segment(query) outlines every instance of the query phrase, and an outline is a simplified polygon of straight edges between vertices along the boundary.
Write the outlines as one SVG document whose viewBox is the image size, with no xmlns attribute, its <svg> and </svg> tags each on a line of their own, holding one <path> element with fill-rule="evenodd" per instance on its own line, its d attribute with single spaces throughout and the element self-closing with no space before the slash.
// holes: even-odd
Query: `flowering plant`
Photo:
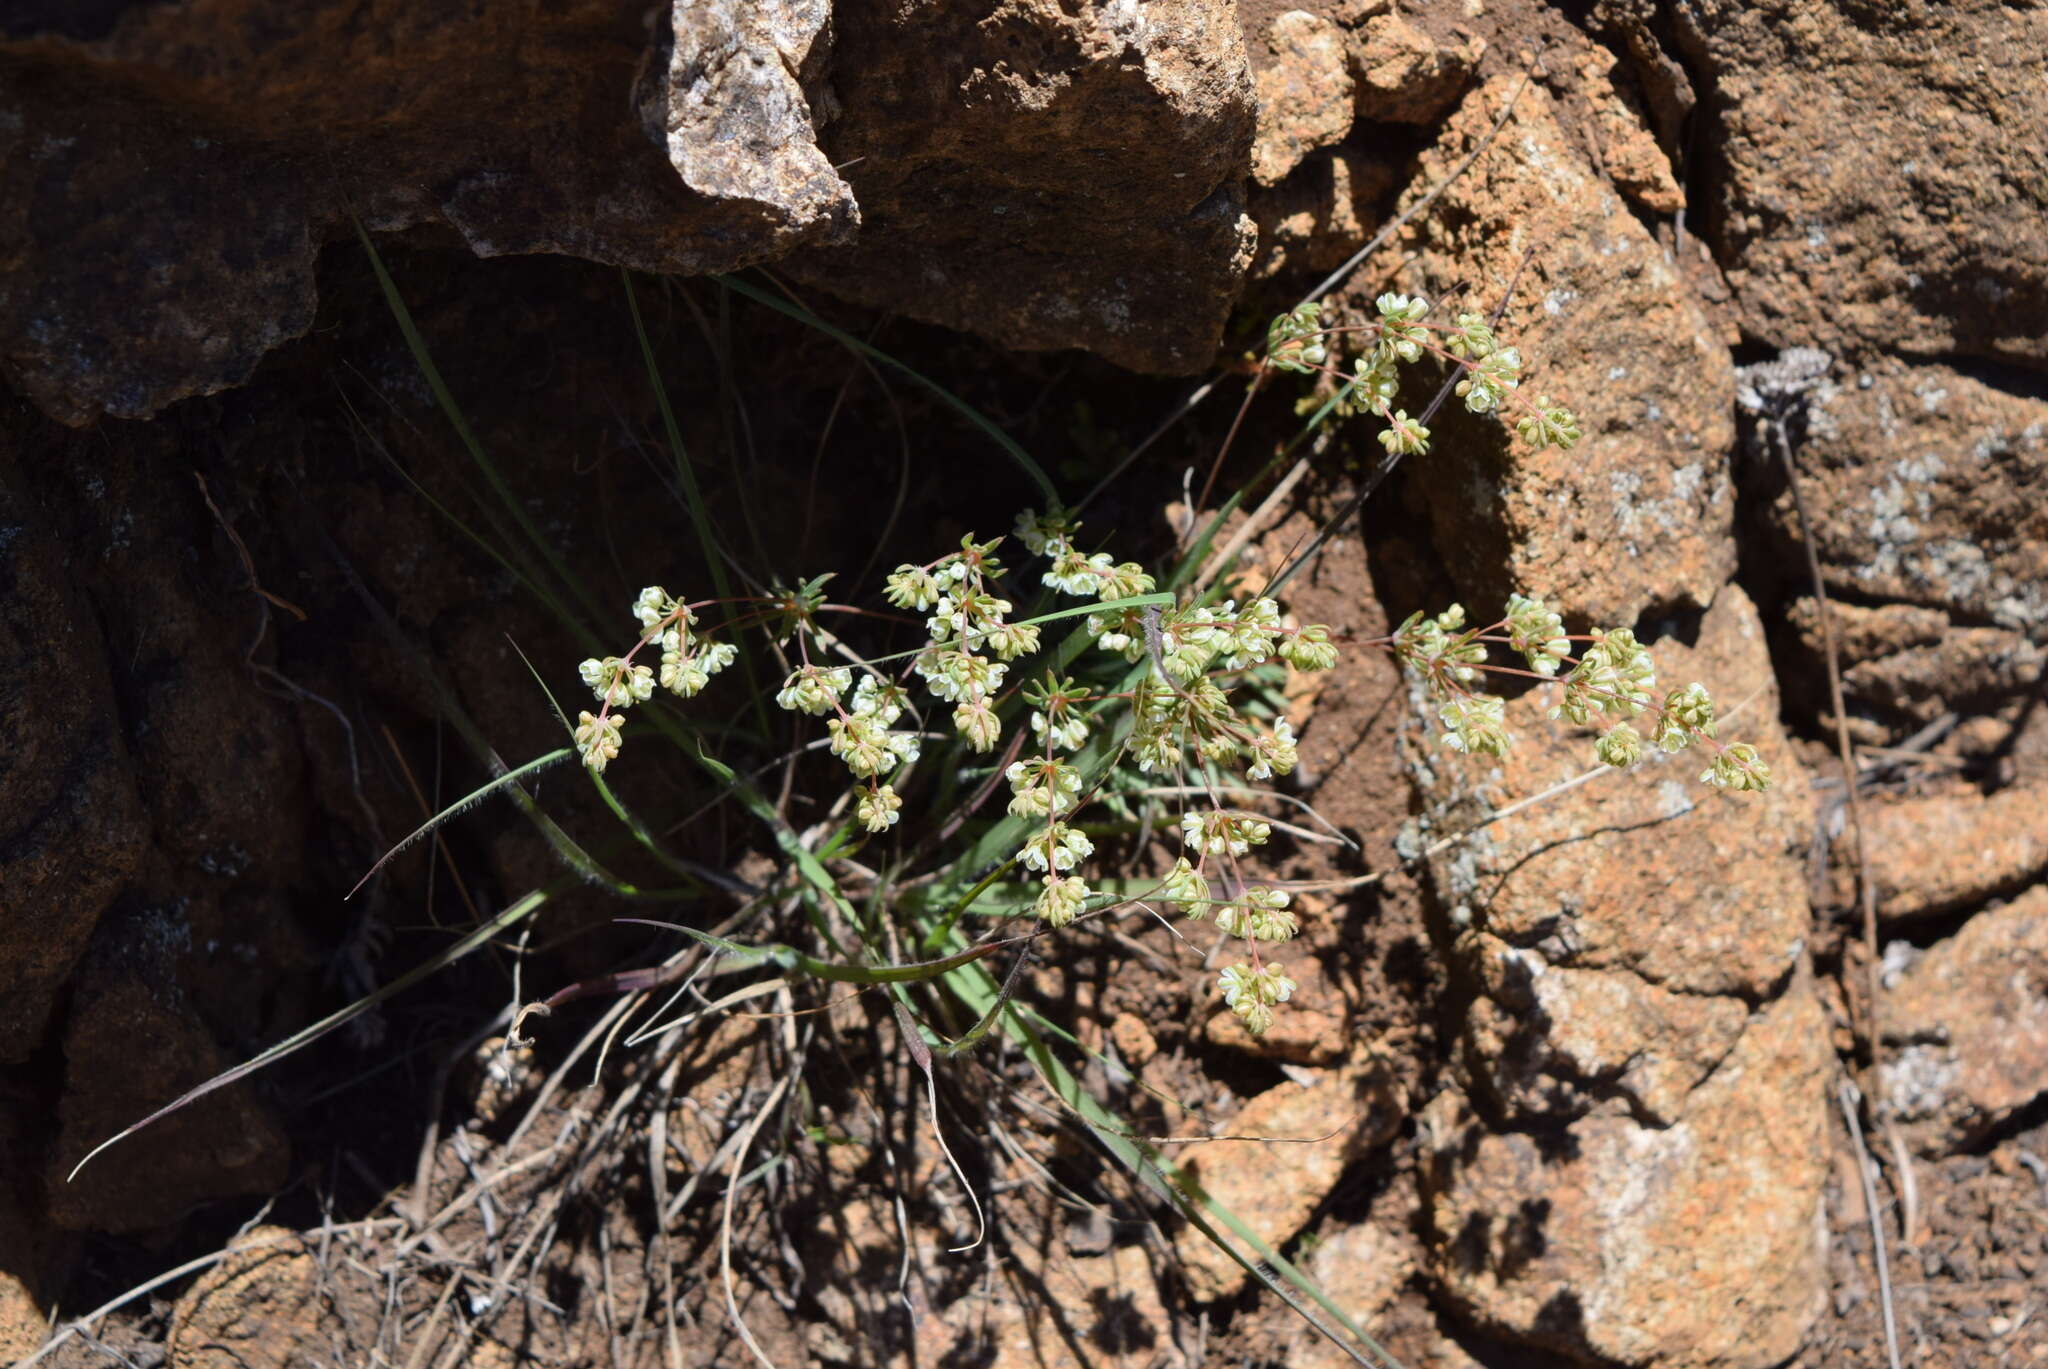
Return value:
<svg viewBox="0 0 2048 1369">
<path fill-rule="evenodd" d="M 1298 986 L 1266 951 L 1299 931 L 1288 890 L 1257 876 L 1252 853 L 1271 842 L 1273 823 L 1223 798 L 1295 770 L 1298 743 L 1288 720 L 1255 716 L 1245 686 L 1264 673 L 1330 671 L 1347 641 L 1327 625 L 1297 623 L 1270 594 L 1175 596 L 1142 566 L 1087 547 L 1072 512 L 1022 510 L 1009 537 L 963 536 L 957 549 L 887 574 L 881 598 L 922 625 L 922 645 L 889 657 L 865 658 L 824 625 L 823 614 L 859 610 L 826 602 L 823 577 L 787 594 L 721 605 L 648 586 L 631 605 L 640 640 L 622 656 L 587 659 L 579 670 L 599 709 L 580 713 L 573 736 L 584 765 L 600 774 L 621 755 L 624 714 L 662 691 L 689 700 L 735 660 L 735 646 L 701 631 L 700 613 L 718 607 L 766 628 L 784 673 L 775 704 L 823 723 L 825 747 L 848 771 L 852 786 L 836 809 L 858 841 L 892 840 L 931 742 L 958 739 L 949 764 L 1010 792 L 994 874 L 978 875 L 977 892 L 1007 874 L 1025 881 L 1013 911 L 1054 929 L 1133 906 L 1169 905 L 1245 943 L 1247 960 L 1221 965 L 1215 982 L 1224 1003 L 1256 1035 Z M 1574 635 L 1542 600 L 1516 594 L 1496 622 L 1469 626 L 1462 606 L 1413 615 L 1390 635 L 1347 643 L 1392 652 L 1436 699 L 1446 747 L 1499 756 L 1511 746 L 1503 700 L 1476 687 L 1486 673 L 1536 678 L 1558 694 L 1550 716 L 1601 729 L 1593 750 L 1603 764 L 1628 767 L 1650 741 L 1667 752 L 1696 746 L 1712 754 L 1702 780 L 1732 790 L 1764 789 L 1771 773 L 1752 746 L 1717 741 L 1713 700 L 1697 682 L 1656 699 L 1657 674 L 1648 651 L 1625 627 Z M 1517 431 L 1533 445 L 1569 447 L 1580 438 L 1576 418 L 1549 400 L 1521 396 L 1521 359 L 1474 313 L 1432 326 L 1424 301 L 1390 293 L 1377 300 L 1378 320 L 1360 329 L 1324 328 L 1316 305 L 1304 305 L 1272 321 L 1266 363 L 1277 370 L 1334 376 L 1341 407 L 1379 416 L 1388 457 L 1426 453 L 1431 431 L 1394 404 L 1400 367 L 1434 355 L 1456 365 L 1455 392 L 1474 413 L 1520 407 Z M 1136 890 L 1104 882 L 1090 865 L 1097 849 L 1089 821 L 1130 790 L 1150 784 L 1197 797 L 1174 823 L 1180 848 L 1165 873 Z M 1087 604 L 1019 616 L 1018 600 L 1036 588 Z M 1085 621 L 1065 642 L 1049 643 L 1043 627 L 1073 616 Z M 1365 344 L 1347 372 L 1333 363 L 1332 349 L 1352 340 Z M 1033 563 L 1030 577 L 1005 567 L 1009 540 Z M 1496 652 L 1513 653 L 1522 666 L 1491 663 Z"/>
</svg>

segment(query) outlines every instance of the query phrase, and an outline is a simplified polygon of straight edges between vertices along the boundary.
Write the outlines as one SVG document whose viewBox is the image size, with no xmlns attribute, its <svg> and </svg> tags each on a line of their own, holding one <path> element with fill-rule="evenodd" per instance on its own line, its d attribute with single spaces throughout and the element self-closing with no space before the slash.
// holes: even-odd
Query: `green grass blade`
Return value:
<svg viewBox="0 0 2048 1369">
<path fill-rule="evenodd" d="M 392 982 L 299 1031 L 243 1063 L 205 1081 L 94 1147 L 66 1176 L 69 1183 L 86 1164 L 112 1146 L 200 1098 L 236 1082 L 300 1050 L 449 965 L 469 955 L 501 933 L 532 915 L 552 896 L 553 890 L 535 890 L 513 904 L 494 918 Z"/>
<path fill-rule="evenodd" d="M 1293 1308 L 1308 1324 L 1356 1361 L 1376 1369 L 1375 1363 L 1304 1311 L 1294 1297 L 1262 1266 L 1267 1266 L 1316 1305 L 1388 1369 L 1402 1369 L 1398 1361 L 1355 1322 L 1313 1282 L 1156 1149 L 1132 1136 L 1080 1083 L 1013 1003 L 1003 1015 L 1004 1031 L 1026 1054 L 1054 1094 L 1086 1125 L 1099 1142 L 1149 1188 L 1172 1203 L 1206 1237 L 1261 1284 Z M 1001 995 L 998 987 L 983 965 L 971 965 L 946 981 L 975 1012 L 986 1011 Z M 1248 1259 L 1215 1228 L 1219 1223 L 1243 1241 L 1257 1259 Z"/>
<path fill-rule="evenodd" d="M 820 318 L 808 310 L 733 276 L 716 277 L 724 287 L 820 331 L 854 352 L 886 364 L 921 385 L 983 433 L 990 437 L 1036 485 L 1049 506 L 1059 503 L 1056 487 L 1038 463 L 1012 438 L 985 416 L 934 380 L 884 352 Z"/>
<path fill-rule="evenodd" d="M 562 747 L 501 774 L 435 814 L 387 851 L 344 896 L 344 901 L 356 893 L 392 859 L 451 819 L 474 807 L 495 792 L 558 763 L 574 754 L 573 747 Z"/>
<path fill-rule="evenodd" d="M 550 540 L 540 532 L 474 433 L 464 413 L 438 369 L 396 285 L 359 220 L 352 219 L 387 304 L 434 397 L 473 460 L 517 526 L 558 577 L 583 603 L 584 610 L 595 620 L 604 616 L 577 578 L 571 572 Z"/>
<path fill-rule="evenodd" d="M 678 923 L 625 917 L 618 920 L 679 931 L 722 956 L 773 965 L 781 970 L 832 982 L 868 985 L 888 985 L 931 981 L 991 954 L 1007 943 L 991 943 L 972 947 L 949 956 L 923 962 L 877 965 L 827 961 L 780 942 L 757 945 L 742 944 Z"/>
</svg>

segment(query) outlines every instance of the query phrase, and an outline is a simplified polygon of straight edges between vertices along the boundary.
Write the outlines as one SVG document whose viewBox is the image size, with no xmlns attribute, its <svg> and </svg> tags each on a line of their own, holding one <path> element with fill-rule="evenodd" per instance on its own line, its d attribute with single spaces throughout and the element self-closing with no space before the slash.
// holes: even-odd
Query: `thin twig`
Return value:
<svg viewBox="0 0 2048 1369">
<path fill-rule="evenodd" d="M 1874 1162 L 1866 1147 L 1857 1113 L 1862 1093 L 1851 1079 L 1843 1078 L 1839 1084 L 1838 1097 L 1841 1111 L 1856 1148 L 1857 1165 L 1876 1261 L 1889 1369 L 1901 1369 L 1901 1365 L 1882 1218 L 1878 1208 L 1875 1184 L 1871 1172 Z"/>
<path fill-rule="evenodd" d="M 1764 424 L 1779 457 L 1792 499 L 1808 570 L 1819 610 L 1837 749 L 1843 773 L 1863 933 L 1867 951 L 1867 1001 L 1862 1024 L 1867 1064 L 1875 1072 L 1882 1048 L 1879 1032 L 1880 969 L 1881 953 L 1876 912 L 1876 890 L 1868 865 L 1865 832 L 1858 796 L 1858 766 L 1848 730 L 1835 621 L 1792 452 L 1785 419 L 1780 415 L 1767 417 Z"/>
<path fill-rule="evenodd" d="M 734 1293 L 731 1264 L 732 1220 L 736 1196 L 741 1185 L 740 1168 L 758 1130 L 777 1105 L 790 1082 L 791 1075 L 785 1074 L 779 1078 L 762 1106 L 746 1124 L 730 1159 L 721 1223 L 720 1252 L 720 1270 L 726 1307 L 736 1330 L 749 1350 L 765 1369 L 778 1369 L 759 1345 L 739 1311 Z"/>
<path fill-rule="evenodd" d="M 186 1262 L 133 1287 L 58 1330 L 33 1354 L 18 1363 L 14 1369 L 30 1369 L 76 1335 L 89 1334 L 87 1328 L 123 1306 L 185 1276 L 238 1255 L 283 1246 L 303 1239 L 302 1233 L 292 1233 L 238 1244 Z M 380 1218 L 328 1227 L 328 1232 L 365 1231 L 406 1225 L 400 1218 Z"/>
</svg>

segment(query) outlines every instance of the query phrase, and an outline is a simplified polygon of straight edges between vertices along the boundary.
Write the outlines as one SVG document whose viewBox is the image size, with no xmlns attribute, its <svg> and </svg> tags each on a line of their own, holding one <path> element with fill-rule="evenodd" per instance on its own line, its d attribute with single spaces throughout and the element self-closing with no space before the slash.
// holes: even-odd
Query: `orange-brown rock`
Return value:
<svg viewBox="0 0 2048 1369">
<path fill-rule="evenodd" d="M 1367 1057 L 1352 1065 L 1322 1072 L 1312 1085 L 1284 1082 L 1248 1100 L 1217 1132 L 1226 1138 L 1187 1148 L 1178 1159 L 1185 1175 L 1271 1247 L 1277 1248 L 1299 1232 L 1349 1163 L 1389 1138 L 1400 1124 L 1405 1102 L 1383 1066 Z M 1191 1225 L 1180 1232 L 1175 1244 L 1193 1296 L 1204 1301 L 1230 1296 L 1244 1284 L 1245 1270 Z M 1211 1223 L 1243 1251 L 1243 1245 L 1212 1216 Z"/>
<path fill-rule="evenodd" d="M 304 1239 L 288 1229 L 263 1224 L 237 1240 L 234 1254 L 203 1274 L 176 1302 L 168 1342 L 169 1361 L 177 1369 L 287 1369 L 325 1351 L 319 1288 L 321 1277 L 320 1261 Z"/>
<path fill-rule="evenodd" d="M 1343 141 L 1352 124 L 1353 82 L 1347 61 L 1344 32 L 1329 20 L 1302 10 L 1289 10 L 1273 18 L 1264 35 L 1267 52 L 1256 73 L 1258 113 L 1250 166 L 1255 181 L 1262 186 L 1276 185 L 1297 167 L 1309 153 Z"/>
<path fill-rule="evenodd" d="M 1251 210 L 1260 227 L 1260 258 L 1254 273 L 1261 278 L 1287 271 L 1333 271 L 1377 230 L 1376 205 L 1398 181 L 1392 164 L 1349 147 L 1335 147 L 1311 154 L 1280 185 L 1270 188 L 1254 187 L 1250 196 Z"/>
<path fill-rule="evenodd" d="M 1777 723 L 1775 682 L 1757 612 L 1738 586 L 1729 585 L 1699 623 L 1695 647 L 1671 638 L 1653 644 L 1661 691 L 1701 680 L 1720 703 L 1719 736 L 1756 743 L 1776 777 L 1766 794 L 1729 795 L 1699 782 L 1705 759 L 1695 750 L 1667 756 L 1650 746 L 1634 770 L 1600 775 L 1569 793 L 1527 807 L 1454 845 L 1436 859 L 1438 887 L 1457 927 L 1539 955 L 1552 967 L 1620 971 L 1675 993 L 1755 999 L 1773 994 L 1793 971 L 1805 941 L 1808 913 L 1804 861 L 1811 834 L 1810 805 L 1799 764 Z M 1436 812 L 1429 835 L 1439 835 L 1595 768 L 1591 737 L 1547 718 L 1542 688 L 1508 706 L 1516 744 L 1506 759 L 1464 757 L 1443 747 L 1433 717 L 1413 762 Z"/>
<path fill-rule="evenodd" d="M 1428 1180 L 1434 1241 L 1429 1268 L 1445 1291 L 1482 1325 L 1583 1361 L 1690 1369 L 1765 1369 L 1792 1356 L 1817 1310 L 1822 1274 L 1819 1216 L 1828 1152 L 1823 1093 L 1833 1068 L 1818 1002 L 1804 990 L 1788 993 L 1750 1019 L 1731 1055 L 1691 1095 L 1672 1125 L 1651 1127 L 1616 1113 L 1587 1115 L 1556 1131 L 1494 1133 L 1446 1094 L 1425 1111 L 1424 1133 L 1433 1161 Z"/>
<path fill-rule="evenodd" d="M 2048 34 L 2041 10 L 1984 1 L 1881 12 L 1832 3 L 1707 0 L 1678 19 L 1682 47 L 1712 86 L 1701 141 L 1714 148 L 1716 198 L 1706 209 L 1706 232 L 1727 267 L 1746 332 L 1782 346 L 1800 342 L 1838 352 L 1976 355 L 2042 368 L 2048 359 L 2048 184 L 2039 143 L 2014 131 L 2048 126 L 2048 88 L 2038 78 L 2039 57 Z"/>
<path fill-rule="evenodd" d="M 1863 805 L 1870 876 L 1877 888 L 1879 917 L 1892 920 L 1956 911 L 2015 890 L 2048 871 L 2048 795 L 2039 784 L 2004 788 L 1988 795 L 1962 786 L 1949 793 L 1915 796 L 1874 796 Z M 1837 845 L 1838 860 L 1851 857 L 1847 834 Z"/>
<path fill-rule="evenodd" d="M 2048 1091 L 2048 886 L 2036 886 L 2003 907 L 1976 914 L 1954 935 L 1922 953 L 1886 984 L 1881 1019 L 1889 1053 L 1881 1068 L 1888 1101 L 1923 1151 L 1940 1154 L 1973 1143 Z"/>
<path fill-rule="evenodd" d="M 1549 396 L 1575 409 L 1586 435 L 1571 451 L 1532 451 L 1493 417 L 1468 416 L 1454 400 L 1439 413 L 1427 477 L 1435 539 L 1461 589 L 1497 602 L 1514 590 L 1547 596 L 1572 620 L 1627 626 L 1649 605 L 1706 604 L 1732 572 L 1732 365 L 1687 281 L 1562 122 L 1554 97 L 1532 83 L 1487 154 L 1443 193 L 1428 231 L 1410 230 L 1426 294 L 1466 282 L 1468 292 L 1447 307 L 1491 313 L 1509 279 L 1517 285 L 1501 330 L 1520 350 L 1530 374 L 1526 397 Z M 1450 173 L 1491 129 L 1516 82 L 1498 78 L 1475 90 L 1446 122 L 1404 199 L 1412 200 Z M 1428 392 L 1417 389 L 1406 406 L 1419 412 Z"/>
<path fill-rule="evenodd" d="M 1456 961 L 1477 991 L 1461 1025 L 1456 1087 L 1434 1104 L 1430 1267 L 1443 1288 L 1485 1326 L 1581 1359 L 1665 1366 L 1767 1366 L 1794 1350 L 1815 1306 L 1822 1274 L 1813 1234 L 1825 1171 L 1822 1144 L 1828 1047 L 1804 952 L 1809 917 L 1803 864 L 1812 822 L 1802 772 L 1781 729 L 1762 625 L 1746 595 L 1730 584 L 1698 623 L 1694 645 L 1670 638 L 1653 644 L 1662 690 L 1700 679 L 1722 700 L 1721 737 L 1753 739 L 1776 772 L 1772 793 L 1729 796 L 1700 785 L 1701 755 L 1647 756 L 1629 773 L 1608 773 L 1502 819 L 1437 855 L 1432 866 Z M 1590 769 L 1590 744 L 1546 719 L 1542 687 L 1508 706 L 1517 741 L 1506 759 L 1461 757 L 1440 746 L 1433 726 L 1412 759 L 1436 836 Z"/>
<path fill-rule="evenodd" d="M 1356 106 L 1360 119 L 1427 125 L 1457 99 L 1485 51 L 1485 43 L 1468 35 L 1456 44 L 1439 43 L 1389 4 L 1368 3 L 1362 21 L 1351 34 L 1352 60 L 1358 72 Z"/>
</svg>

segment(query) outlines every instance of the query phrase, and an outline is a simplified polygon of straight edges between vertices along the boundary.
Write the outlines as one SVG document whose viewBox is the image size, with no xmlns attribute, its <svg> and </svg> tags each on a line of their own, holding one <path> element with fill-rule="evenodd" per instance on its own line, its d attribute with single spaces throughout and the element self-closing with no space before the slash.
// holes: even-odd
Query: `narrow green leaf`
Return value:
<svg viewBox="0 0 2048 1369">
<path fill-rule="evenodd" d="M 746 298 L 795 319 L 835 339 L 850 350 L 890 366 L 920 384 L 997 443 L 1008 456 L 1035 483 L 1049 506 L 1059 503 L 1056 487 L 1038 463 L 1013 439 L 990 420 L 941 385 L 897 359 L 829 323 L 805 309 L 735 276 L 717 277 L 722 285 Z"/>
</svg>

